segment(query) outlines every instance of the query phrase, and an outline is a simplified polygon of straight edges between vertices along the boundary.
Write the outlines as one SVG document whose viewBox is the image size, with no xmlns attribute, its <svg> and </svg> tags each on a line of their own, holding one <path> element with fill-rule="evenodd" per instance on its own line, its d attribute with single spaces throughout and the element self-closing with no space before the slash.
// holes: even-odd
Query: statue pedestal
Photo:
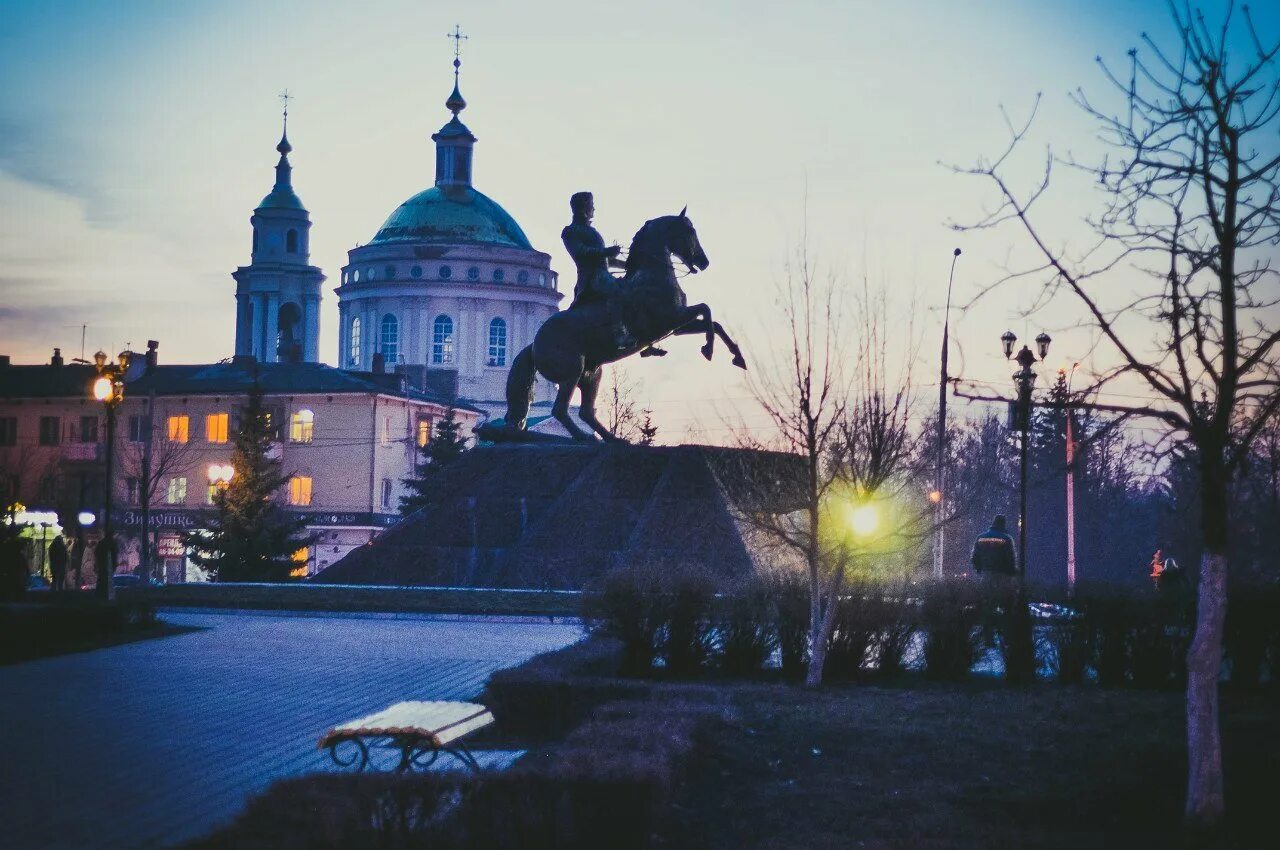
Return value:
<svg viewBox="0 0 1280 850">
<path fill-rule="evenodd" d="M 757 500 L 776 502 L 778 512 L 793 510 L 777 484 L 778 470 L 794 465 L 787 456 L 699 446 L 632 446 L 624 444 L 542 442 L 485 446 L 470 450 L 441 473 L 431 503 L 313 578 L 315 582 L 517 588 L 581 589 L 611 569 L 638 562 L 657 562 L 670 569 L 690 568 L 726 578 L 755 570 L 751 548 L 733 513 L 733 505 L 742 501 L 725 488 L 741 486 Z M 732 469 L 742 469 L 741 460 L 767 469 L 767 476 L 741 485 L 726 483 L 742 476 L 725 473 L 724 457 L 733 457 Z"/>
</svg>

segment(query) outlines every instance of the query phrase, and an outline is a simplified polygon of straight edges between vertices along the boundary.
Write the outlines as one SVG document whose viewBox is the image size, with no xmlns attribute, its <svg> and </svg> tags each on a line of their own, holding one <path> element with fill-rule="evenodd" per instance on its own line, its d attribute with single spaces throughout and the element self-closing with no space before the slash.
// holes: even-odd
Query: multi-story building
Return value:
<svg viewBox="0 0 1280 850">
<path fill-rule="evenodd" d="M 403 375 L 345 371 L 315 363 L 260 363 L 246 355 L 216 364 L 159 366 L 154 345 L 145 356 L 136 356 L 116 418 L 115 523 L 122 536 L 120 569 L 136 567 L 140 554 L 144 502 L 149 502 L 151 536 L 170 580 L 199 579 L 182 546 L 182 534 L 202 527 L 211 513 L 213 486 L 209 470 L 230 463 L 238 415 L 255 380 L 278 429 L 274 452 L 291 478 L 280 498 L 303 519 L 315 539 L 298 574 L 315 573 L 396 521 L 405 479 L 413 474 L 418 448 L 430 438 L 432 427 L 452 406 L 466 433 L 477 421 L 480 411 L 410 387 Z M 55 512 L 64 533 L 91 542 L 98 536 L 103 502 L 106 428 L 102 406 L 89 396 L 94 367 L 65 363 L 57 353 L 50 363 L 36 366 L 14 365 L 0 357 L 0 496 L 7 505 L 18 501 L 30 509 Z M 83 528 L 76 518 L 87 511 L 95 520 Z M 92 582 L 92 569 L 82 564 L 81 579 Z"/>
</svg>

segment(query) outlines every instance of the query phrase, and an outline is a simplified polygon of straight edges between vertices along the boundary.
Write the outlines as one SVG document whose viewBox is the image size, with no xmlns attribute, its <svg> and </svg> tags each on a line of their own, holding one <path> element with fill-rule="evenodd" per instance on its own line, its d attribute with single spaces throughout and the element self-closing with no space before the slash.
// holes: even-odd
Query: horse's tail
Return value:
<svg viewBox="0 0 1280 850">
<path fill-rule="evenodd" d="M 533 392 L 536 375 L 533 346 L 529 345 L 519 352 L 512 362 L 506 385 L 506 391 L 508 407 L 505 419 L 507 427 L 522 430 L 526 430 L 526 421 L 533 398 Z"/>
</svg>

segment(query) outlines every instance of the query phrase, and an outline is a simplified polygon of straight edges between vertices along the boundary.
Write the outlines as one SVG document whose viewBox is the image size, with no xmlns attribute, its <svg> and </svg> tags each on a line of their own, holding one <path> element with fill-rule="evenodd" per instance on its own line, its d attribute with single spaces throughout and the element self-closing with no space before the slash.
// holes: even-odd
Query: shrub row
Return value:
<svg viewBox="0 0 1280 850">
<path fill-rule="evenodd" d="M 414 774 L 319 774 L 278 782 L 252 802 L 233 825 L 188 846 L 205 850 L 364 850 L 368 848 L 430 848 L 434 850 L 525 850 L 647 847 L 677 783 L 714 726 L 727 717 L 717 706 L 689 699 L 663 702 L 616 702 L 605 706 L 563 741 L 527 756 L 507 771 L 477 775 L 458 770 Z"/>
<path fill-rule="evenodd" d="M 964 679 L 990 650 L 1011 682 L 1028 682 L 1037 676 L 1071 682 L 1095 680 L 1103 686 L 1178 687 L 1185 679 L 1185 659 L 1193 624 L 1193 602 L 1186 593 L 1083 585 L 1072 600 L 1053 605 L 1016 605 L 1013 586 L 991 587 L 971 581 L 957 580 L 892 587 L 868 584 L 850 585 L 840 601 L 827 650 L 825 678 L 833 680 L 896 675 L 909 668 L 941 680 Z M 687 678 L 715 672 L 738 677 L 758 676 L 775 665 L 784 677 L 799 678 L 807 662 L 810 608 L 807 581 L 796 574 L 749 578 L 718 592 L 712 583 L 698 576 L 663 575 L 645 569 L 613 571 L 587 599 L 586 618 L 596 633 L 614 640 L 619 673 L 625 677 Z M 1242 687 L 1280 679 L 1280 588 L 1236 587 L 1231 594 L 1225 639 L 1230 681 Z"/>
</svg>

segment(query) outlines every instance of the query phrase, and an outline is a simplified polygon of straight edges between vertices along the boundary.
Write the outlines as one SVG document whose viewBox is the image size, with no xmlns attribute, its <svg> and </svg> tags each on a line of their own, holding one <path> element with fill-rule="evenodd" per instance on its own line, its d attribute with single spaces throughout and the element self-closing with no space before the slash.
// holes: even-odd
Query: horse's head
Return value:
<svg viewBox="0 0 1280 850">
<path fill-rule="evenodd" d="M 676 216 L 666 217 L 668 221 L 666 243 L 672 254 L 681 260 L 693 275 L 709 266 L 709 261 L 700 243 L 694 226 L 687 215 L 687 206 Z"/>
</svg>

